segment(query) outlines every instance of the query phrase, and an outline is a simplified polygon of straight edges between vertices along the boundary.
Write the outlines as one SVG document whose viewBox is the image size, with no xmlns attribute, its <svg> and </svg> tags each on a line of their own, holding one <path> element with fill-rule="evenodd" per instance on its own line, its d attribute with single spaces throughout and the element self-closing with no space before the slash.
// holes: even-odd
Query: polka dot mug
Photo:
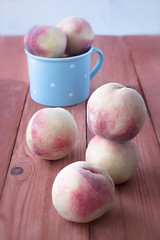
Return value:
<svg viewBox="0 0 160 240">
<path fill-rule="evenodd" d="M 71 57 L 53 58 L 48 58 L 36 56 L 30 53 L 25 49 L 27 55 L 28 67 L 30 86 L 30 90 L 31 98 L 36 102 L 43 105 L 50 106 L 69 106 L 74 105 L 80 103 L 84 101 L 88 98 L 89 94 L 90 81 L 95 75 L 98 71 L 102 65 L 103 61 L 103 55 L 102 51 L 98 49 L 91 46 L 89 50 L 83 54 Z M 98 52 L 98 59 L 96 64 L 92 70 L 90 70 L 91 56 L 93 52 Z"/>
</svg>

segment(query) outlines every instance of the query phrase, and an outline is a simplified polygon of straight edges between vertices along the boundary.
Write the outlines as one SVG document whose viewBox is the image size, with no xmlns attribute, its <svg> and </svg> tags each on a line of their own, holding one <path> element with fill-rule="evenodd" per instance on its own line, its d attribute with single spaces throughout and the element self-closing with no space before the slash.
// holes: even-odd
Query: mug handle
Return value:
<svg viewBox="0 0 160 240">
<path fill-rule="evenodd" d="M 98 59 L 96 64 L 92 70 L 91 69 L 90 76 L 90 81 L 92 79 L 99 70 L 102 65 L 104 58 L 102 51 L 96 48 L 93 48 L 91 54 L 95 52 L 99 53 L 98 54 Z"/>
</svg>

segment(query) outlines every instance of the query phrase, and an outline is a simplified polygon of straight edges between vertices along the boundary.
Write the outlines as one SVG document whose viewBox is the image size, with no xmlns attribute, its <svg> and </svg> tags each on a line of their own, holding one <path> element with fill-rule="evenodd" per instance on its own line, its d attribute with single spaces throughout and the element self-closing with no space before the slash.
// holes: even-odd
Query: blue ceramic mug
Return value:
<svg viewBox="0 0 160 240">
<path fill-rule="evenodd" d="M 103 53 L 98 49 L 92 46 L 89 50 L 83 54 L 71 57 L 53 58 L 48 58 L 36 56 L 30 53 L 25 49 L 27 56 L 29 76 L 30 86 L 30 91 L 31 97 L 34 101 L 47 106 L 69 106 L 74 105 L 80 103 L 84 101 L 88 98 L 89 94 L 90 80 L 93 78 L 100 68 L 103 62 Z M 90 72 L 91 54 L 95 52 L 99 53 L 98 54 L 98 59 L 96 64 Z"/>
</svg>

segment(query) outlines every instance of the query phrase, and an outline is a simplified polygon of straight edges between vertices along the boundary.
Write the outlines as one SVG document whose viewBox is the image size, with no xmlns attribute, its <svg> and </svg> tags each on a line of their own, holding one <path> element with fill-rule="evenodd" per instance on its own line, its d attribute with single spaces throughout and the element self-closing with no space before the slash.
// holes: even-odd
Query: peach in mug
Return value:
<svg viewBox="0 0 160 240">
<path fill-rule="evenodd" d="M 67 40 L 66 53 L 70 56 L 77 55 L 81 54 L 85 52 L 89 49 L 93 42 L 95 37 L 94 34 L 94 32 L 89 22 L 84 19 L 80 17 L 76 17 L 72 16 L 64 19 L 57 25 L 66 35 L 67 36 Z"/>
<path fill-rule="evenodd" d="M 37 25 L 33 27 L 26 33 L 26 34 L 24 38 L 24 43 L 25 49 L 27 49 L 31 54 L 39 56 L 51 58 L 56 57 L 60 57 L 64 54 L 66 47 L 67 41 L 65 33 L 58 28 L 58 27 L 46 25 Z"/>
</svg>

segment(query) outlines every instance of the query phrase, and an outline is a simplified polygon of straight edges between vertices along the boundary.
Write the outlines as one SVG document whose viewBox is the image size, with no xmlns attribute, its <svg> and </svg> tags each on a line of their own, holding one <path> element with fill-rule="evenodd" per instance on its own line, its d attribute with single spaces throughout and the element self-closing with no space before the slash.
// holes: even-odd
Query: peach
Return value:
<svg viewBox="0 0 160 240">
<path fill-rule="evenodd" d="M 94 40 L 94 34 L 93 30 L 91 26 L 85 19 L 78 17 L 70 17 L 63 19 L 57 26 L 66 34 L 67 38 L 67 44 L 66 53 L 69 55 L 76 55 L 81 54 L 87 51 L 93 42 Z"/>
<path fill-rule="evenodd" d="M 33 26 L 27 33 L 24 37 L 24 45 L 25 49 L 27 49 L 31 54 L 32 52 L 30 49 L 30 41 L 32 34 L 37 27 L 37 25 L 35 26 Z"/>
<path fill-rule="evenodd" d="M 100 217 L 111 207 L 114 195 L 115 188 L 112 180 L 108 173 L 101 168 L 94 165 L 85 161 L 79 161 L 70 164 L 61 170 L 58 174 L 53 184 L 52 191 L 52 198 L 53 204 L 58 213 L 65 219 L 69 220 L 69 221 L 82 223 L 89 222 Z"/>
<path fill-rule="evenodd" d="M 123 183 L 127 181 L 132 177 L 136 170 L 138 166 L 139 158 L 139 152 L 137 147 L 134 141 L 132 140 L 124 142 L 118 142 L 107 139 L 101 136 L 95 135 L 91 140 L 88 145 L 86 152 L 86 161 L 94 164 L 102 168 L 109 173 L 113 180 L 115 184 L 118 184 Z"/>
<path fill-rule="evenodd" d="M 29 149 L 35 154 L 42 158 L 52 160 L 57 160 L 62 158 L 66 156 L 70 153 L 73 148 L 76 141 L 77 136 L 77 132 L 78 132 L 76 123 L 72 115 L 66 110 L 62 108 L 43 108 L 35 113 L 31 118 L 28 124 L 26 132 L 26 139 Z"/>
<path fill-rule="evenodd" d="M 50 57 L 48 58 L 55 57 L 61 57 L 64 53 L 66 48 L 67 40 L 66 36 L 63 31 L 61 31 L 58 27 L 45 25 L 36 25 L 28 31 L 28 32 L 25 36 L 24 41 L 24 45 L 25 47 L 31 54 L 44 57 Z"/>
<path fill-rule="evenodd" d="M 143 99 L 137 91 L 132 88 L 123 86 L 123 85 L 116 83 L 109 83 L 103 85 L 95 90 L 91 95 L 88 101 L 87 106 L 87 121 L 89 129 L 96 135 L 100 135 L 113 140 L 122 141 L 126 141 L 131 139 L 135 137 L 140 131 L 145 121 L 146 115 L 146 107 Z"/>
</svg>

